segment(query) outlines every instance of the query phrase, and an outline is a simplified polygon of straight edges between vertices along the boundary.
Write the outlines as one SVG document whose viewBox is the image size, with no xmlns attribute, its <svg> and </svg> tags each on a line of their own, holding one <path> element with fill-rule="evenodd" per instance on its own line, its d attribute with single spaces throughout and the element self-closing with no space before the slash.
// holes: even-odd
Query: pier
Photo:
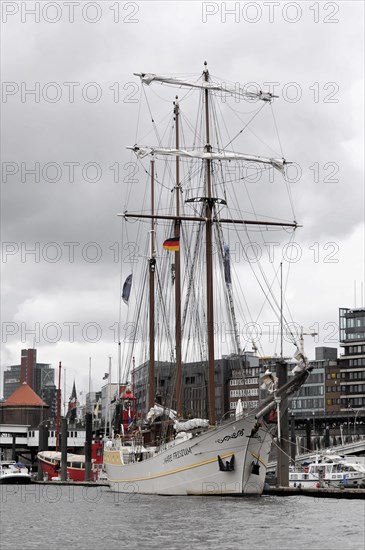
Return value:
<svg viewBox="0 0 365 550">
<path fill-rule="evenodd" d="M 355 499 L 365 499 L 365 489 L 357 488 L 309 488 L 287 487 L 280 487 L 266 486 L 263 493 L 264 495 L 279 496 L 305 496 L 319 498 Z"/>
</svg>

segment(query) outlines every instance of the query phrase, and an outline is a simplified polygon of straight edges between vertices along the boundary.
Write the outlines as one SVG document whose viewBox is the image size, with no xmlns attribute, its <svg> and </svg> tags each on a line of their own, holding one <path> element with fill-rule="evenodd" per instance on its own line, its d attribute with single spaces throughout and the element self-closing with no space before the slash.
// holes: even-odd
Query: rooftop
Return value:
<svg viewBox="0 0 365 550">
<path fill-rule="evenodd" d="M 8 399 L 2 403 L 2 407 L 11 406 L 37 406 L 41 407 L 48 406 L 33 390 L 25 381 L 8 397 Z"/>
</svg>

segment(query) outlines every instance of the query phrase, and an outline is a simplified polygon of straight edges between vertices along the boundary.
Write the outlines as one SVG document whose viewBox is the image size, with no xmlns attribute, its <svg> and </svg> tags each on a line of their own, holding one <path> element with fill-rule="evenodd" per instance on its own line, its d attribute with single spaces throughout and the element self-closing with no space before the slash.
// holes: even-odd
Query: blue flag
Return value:
<svg viewBox="0 0 365 550">
<path fill-rule="evenodd" d="M 230 252 L 229 245 L 225 244 L 224 247 L 224 259 L 223 257 L 224 271 L 225 281 L 227 284 L 231 284 L 231 279 L 230 258 Z"/>
<path fill-rule="evenodd" d="M 130 274 L 126 279 L 123 286 L 122 293 L 122 298 L 125 304 L 126 303 L 128 305 L 130 294 L 132 282 L 132 274 Z"/>
</svg>

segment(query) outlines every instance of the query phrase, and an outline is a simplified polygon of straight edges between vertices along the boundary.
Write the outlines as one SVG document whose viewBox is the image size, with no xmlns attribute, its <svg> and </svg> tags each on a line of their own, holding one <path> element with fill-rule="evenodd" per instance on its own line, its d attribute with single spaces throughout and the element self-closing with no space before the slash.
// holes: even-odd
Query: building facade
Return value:
<svg viewBox="0 0 365 550">
<path fill-rule="evenodd" d="M 344 352 L 340 357 L 341 392 L 340 391 L 341 405 L 341 410 L 358 411 L 365 408 L 365 308 L 358 308 L 354 309 L 344 308 L 340 308 L 339 313 L 340 343 Z"/>
<path fill-rule="evenodd" d="M 4 400 L 8 399 L 20 385 L 21 375 L 21 365 L 13 365 L 6 368 L 8 369 L 3 371 L 3 386 Z"/>
<path fill-rule="evenodd" d="M 183 407 L 182 414 L 184 418 L 208 418 L 208 389 L 207 366 L 205 361 L 182 363 L 182 385 Z M 236 364 L 234 356 L 228 356 L 214 361 L 215 390 L 215 398 L 216 415 L 219 419 L 226 414 L 229 409 L 228 387 L 232 369 Z M 174 363 L 156 361 L 155 366 L 155 377 L 156 401 L 169 408 L 176 409 L 176 401 L 174 393 L 176 374 Z M 148 402 L 148 376 L 149 362 L 147 361 L 132 370 L 132 390 L 136 398 L 136 407 L 139 414 L 147 412 Z"/>
<path fill-rule="evenodd" d="M 363 422 L 365 414 L 365 309 L 360 310 L 341 310 L 341 344 L 345 349 L 345 353 L 338 359 L 338 348 L 320 347 L 315 348 L 315 359 L 310 361 L 312 370 L 305 384 L 293 395 L 289 397 L 289 406 L 290 416 L 295 418 L 296 424 L 304 425 L 310 423 L 315 430 L 322 429 L 328 423 L 332 426 L 349 423 L 350 412 L 355 431 L 355 423 Z M 215 361 L 215 402 L 217 420 L 233 413 L 240 398 L 243 409 L 251 412 L 268 394 L 260 388 L 260 378 L 269 369 L 275 376 L 278 357 L 270 357 L 258 358 L 253 352 L 246 352 L 241 358 L 236 355 L 225 356 Z M 183 409 L 182 414 L 184 418 L 208 418 L 208 393 L 207 364 L 203 362 L 183 363 L 182 381 Z M 102 429 L 110 424 L 113 420 L 118 385 L 106 383 L 99 394 L 88 395 L 86 408 L 89 412 L 98 411 L 94 424 L 98 424 Z M 156 402 L 168 408 L 176 409 L 176 399 L 174 393 L 176 373 L 174 362 L 157 362 L 155 364 L 155 374 Z M 148 408 L 148 378 L 149 362 L 147 361 L 132 370 L 131 390 L 135 397 L 132 404 L 132 415 L 144 416 Z M 284 358 L 287 365 L 288 379 L 292 376 L 291 372 L 296 362 L 288 358 Z"/>
<path fill-rule="evenodd" d="M 24 381 L 39 397 L 43 399 L 49 407 L 49 418 L 55 418 L 57 409 L 57 390 L 54 381 L 54 369 L 50 364 L 42 363 L 37 363 L 37 349 L 23 349 L 21 352 L 21 361 L 20 365 L 14 365 L 7 367 L 3 374 L 3 382 L 4 400 L 6 401 Z"/>
<path fill-rule="evenodd" d="M 259 404 L 260 394 L 260 377 L 263 370 L 263 365 L 261 365 L 258 357 L 251 352 L 245 352 L 241 358 L 234 356 L 231 357 L 231 369 L 229 381 L 229 410 L 233 412 L 236 408 L 238 400 L 241 399 L 243 409 L 249 412 Z"/>
</svg>

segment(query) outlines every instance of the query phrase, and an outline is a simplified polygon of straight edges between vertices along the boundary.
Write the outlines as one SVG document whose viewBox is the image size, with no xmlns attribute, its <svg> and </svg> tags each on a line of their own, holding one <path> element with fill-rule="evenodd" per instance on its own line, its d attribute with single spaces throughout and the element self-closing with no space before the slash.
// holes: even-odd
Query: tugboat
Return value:
<svg viewBox="0 0 365 550">
<path fill-rule="evenodd" d="M 37 455 L 39 461 L 44 475 L 48 480 L 56 480 L 60 479 L 61 461 L 61 452 L 45 450 L 39 452 Z M 67 476 L 69 480 L 76 481 L 85 481 L 85 455 L 81 455 L 72 453 L 67 453 Z M 101 477 L 103 462 L 103 445 L 101 441 L 94 441 L 92 444 L 92 455 L 91 459 L 92 465 L 92 481 L 98 481 Z"/>
</svg>

